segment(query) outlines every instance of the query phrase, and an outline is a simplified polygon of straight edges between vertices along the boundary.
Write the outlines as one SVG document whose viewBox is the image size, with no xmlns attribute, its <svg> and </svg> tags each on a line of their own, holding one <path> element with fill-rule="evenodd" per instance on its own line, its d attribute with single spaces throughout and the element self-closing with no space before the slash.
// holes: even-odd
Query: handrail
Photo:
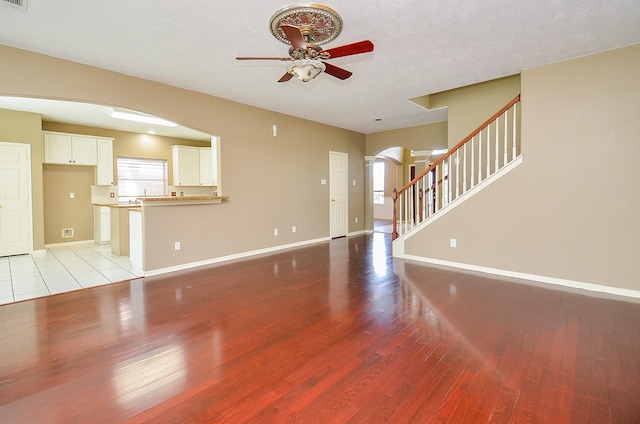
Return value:
<svg viewBox="0 0 640 424">
<path fill-rule="evenodd" d="M 447 159 L 461 147 L 487 127 L 501 115 L 515 104 L 520 101 L 520 93 L 518 95 L 497 112 L 490 118 L 488 119 L 467 136 L 444 155 L 433 163 L 413 179 L 397 192 L 397 196 L 401 194 L 434 169 L 441 163 Z"/>
<path fill-rule="evenodd" d="M 423 221 L 423 209 L 428 217 L 453 201 L 460 195 L 460 182 L 462 181 L 462 195 L 468 190 L 467 185 L 470 180 L 469 190 L 474 187 L 487 177 L 506 165 L 518 156 L 517 129 L 517 105 L 521 99 L 519 94 L 464 138 L 445 154 L 429 166 L 399 190 L 394 188 L 392 193 L 393 207 L 393 231 L 392 236 L 394 240 L 399 236 L 398 225 L 402 224 L 401 228 L 403 233 Z M 423 202 L 423 195 L 431 191 L 435 193 L 428 210 Z M 439 170 L 440 178 L 427 186 L 427 177 L 430 172 L 436 179 Z M 471 144 L 471 160 L 467 161 L 467 143 Z M 407 194 L 409 188 L 416 186 L 420 189 Z M 448 177 L 450 172 L 454 172 L 453 181 Z M 448 186 L 439 187 L 443 185 L 444 181 L 448 181 Z M 503 123 L 503 129 L 498 127 L 499 122 Z M 475 181 L 477 167 L 477 184 Z M 506 119 L 510 115 L 511 122 Z M 499 156 L 499 146 L 502 150 Z M 476 142 L 477 149 L 473 149 Z"/>
</svg>

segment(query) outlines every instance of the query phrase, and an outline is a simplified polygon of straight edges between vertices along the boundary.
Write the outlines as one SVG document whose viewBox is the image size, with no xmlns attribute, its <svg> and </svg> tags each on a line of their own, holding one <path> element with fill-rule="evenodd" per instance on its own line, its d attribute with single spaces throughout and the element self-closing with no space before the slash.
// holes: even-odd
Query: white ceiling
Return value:
<svg viewBox="0 0 640 424">
<path fill-rule="evenodd" d="M 286 56 L 288 46 L 275 39 L 269 31 L 269 18 L 278 10 L 292 3 L 280 0 L 28 0 L 26 12 L 0 6 L 0 44 L 11 46 L 160 82 L 363 133 L 370 133 L 446 120 L 446 111 L 429 111 L 414 104 L 409 99 L 518 73 L 525 69 L 640 42 L 640 0 L 486 0 L 482 2 L 465 0 L 334 0 L 325 4 L 342 15 L 344 27 L 337 40 L 322 46 L 328 48 L 368 39 L 375 44 L 375 52 L 335 59 L 330 62 L 355 73 L 344 82 L 324 73 L 307 84 L 294 79 L 285 83 L 276 82 L 285 73 L 286 61 L 236 61 L 235 56 Z M 49 108 L 50 119 L 64 122 L 83 113 L 76 108 Z M 105 126 L 90 120 L 106 117 L 102 109 L 85 115 L 83 124 Z M 1 98 L 0 107 L 11 108 L 9 99 Z"/>
</svg>

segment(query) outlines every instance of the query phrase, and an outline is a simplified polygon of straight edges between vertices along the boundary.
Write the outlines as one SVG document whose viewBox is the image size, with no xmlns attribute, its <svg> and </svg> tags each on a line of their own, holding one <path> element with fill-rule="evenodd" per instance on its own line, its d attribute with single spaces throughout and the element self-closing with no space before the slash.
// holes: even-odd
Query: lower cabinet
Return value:
<svg viewBox="0 0 640 424">
<path fill-rule="evenodd" d="M 94 206 L 94 239 L 96 243 L 101 244 L 108 244 L 110 241 L 110 229 L 111 225 L 110 220 L 110 208 L 106 206 Z"/>
</svg>

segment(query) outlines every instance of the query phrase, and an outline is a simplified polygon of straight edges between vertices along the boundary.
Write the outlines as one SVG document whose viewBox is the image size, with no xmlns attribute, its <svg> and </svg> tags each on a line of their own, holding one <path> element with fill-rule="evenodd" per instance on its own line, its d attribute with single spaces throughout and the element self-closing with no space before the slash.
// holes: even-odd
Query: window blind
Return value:
<svg viewBox="0 0 640 424">
<path fill-rule="evenodd" d="M 119 202 L 133 201 L 139 197 L 165 196 L 168 183 L 168 165 L 166 160 L 136 158 L 118 157 L 117 162 L 118 188 Z"/>
</svg>

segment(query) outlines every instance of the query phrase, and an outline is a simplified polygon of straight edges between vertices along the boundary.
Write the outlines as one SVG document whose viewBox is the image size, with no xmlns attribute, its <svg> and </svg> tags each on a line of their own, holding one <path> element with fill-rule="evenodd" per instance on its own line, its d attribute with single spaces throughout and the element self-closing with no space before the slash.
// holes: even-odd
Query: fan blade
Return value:
<svg viewBox="0 0 640 424">
<path fill-rule="evenodd" d="M 270 60 L 289 61 L 293 59 L 290 57 L 236 57 L 236 60 Z"/>
<path fill-rule="evenodd" d="M 324 62 L 326 69 L 325 67 L 325 72 L 333 76 L 342 80 L 349 78 L 352 74 L 353 73 L 349 71 L 331 64 L 327 62 Z"/>
<path fill-rule="evenodd" d="M 307 50 L 307 47 L 305 39 L 302 33 L 298 27 L 286 24 L 280 25 L 287 38 L 295 49 Z"/>
<path fill-rule="evenodd" d="M 336 47 L 324 50 L 322 50 L 322 53 L 329 53 L 330 57 L 328 58 L 333 58 L 364 53 L 373 51 L 374 47 L 373 43 L 368 40 L 362 41 L 346 45 Z"/>
<path fill-rule="evenodd" d="M 277 81 L 280 82 L 285 82 L 290 80 L 293 76 L 293 75 L 287 72 Z"/>
</svg>

